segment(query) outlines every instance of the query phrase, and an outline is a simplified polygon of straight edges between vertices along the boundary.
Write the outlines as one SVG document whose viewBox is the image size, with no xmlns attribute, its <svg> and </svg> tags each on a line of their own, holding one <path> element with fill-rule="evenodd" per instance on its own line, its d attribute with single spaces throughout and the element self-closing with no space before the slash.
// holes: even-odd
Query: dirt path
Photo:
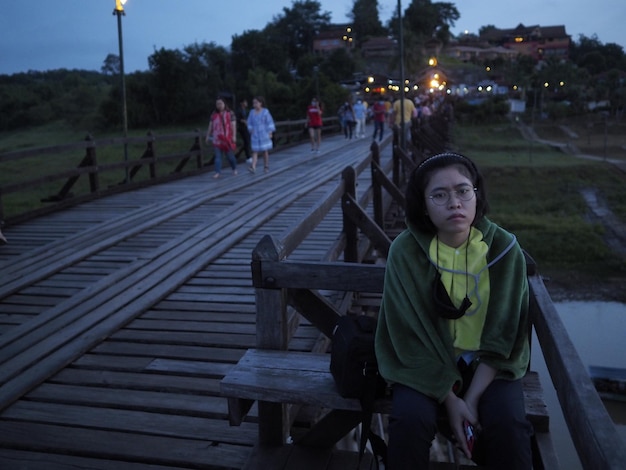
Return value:
<svg viewBox="0 0 626 470">
<path fill-rule="evenodd" d="M 622 256 L 626 256 L 626 227 L 614 214 L 608 207 L 604 200 L 598 194 L 596 188 L 587 188 L 580 191 L 591 212 L 589 215 L 592 222 L 596 222 L 602 224 L 605 230 L 605 234 L 604 238 L 608 246 L 614 251 Z"/>
</svg>

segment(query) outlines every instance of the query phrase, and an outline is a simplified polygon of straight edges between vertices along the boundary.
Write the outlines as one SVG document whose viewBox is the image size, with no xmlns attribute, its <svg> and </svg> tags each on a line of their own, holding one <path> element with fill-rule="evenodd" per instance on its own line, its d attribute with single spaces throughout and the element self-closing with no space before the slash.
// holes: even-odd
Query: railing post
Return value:
<svg viewBox="0 0 626 470">
<path fill-rule="evenodd" d="M 85 139 L 87 141 L 91 144 L 86 149 L 86 158 L 87 165 L 93 168 L 89 173 L 90 193 L 96 193 L 99 189 L 99 172 L 97 164 L 96 151 L 95 143 L 92 136 L 88 134 Z"/>
<path fill-rule="evenodd" d="M 262 349 L 286 350 L 288 346 L 288 323 L 286 290 L 282 289 L 275 289 L 263 287 L 255 287 L 255 298 L 257 314 L 256 321 L 256 347 Z M 288 410 L 285 404 L 259 401 L 258 405 L 259 441 L 260 445 L 281 445 L 285 443 L 289 433 L 290 420 L 288 418 Z M 252 254 L 252 273 L 254 284 L 271 285 L 273 279 L 264 279 L 262 271 L 263 261 L 280 261 L 285 257 L 279 243 L 272 237 L 266 234 L 257 245 Z"/>
<path fill-rule="evenodd" d="M 371 166 L 372 178 L 371 176 L 373 198 L 372 200 L 374 216 L 374 220 L 379 227 L 384 228 L 384 213 L 383 196 L 381 184 L 376 174 L 379 170 L 380 166 L 380 151 L 377 143 L 373 142 L 370 147 L 372 156 Z"/>
<path fill-rule="evenodd" d="M 392 156 L 393 165 L 392 172 L 392 181 L 396 187 L 400 187 L 400 171 L 401 159 L 399 153 L 401 151 L 398 146 L 394 145 L 393 147 Z"/>
<path fill-rule="evenodd" d="M 155 155 L 154 144 L 155 138 L 151 130 L 147 134 L 148 136 L 146 158 L 154 159 Z M 152 161 L 149 164 L 150 174 L 150 178 L 155 180 L 156 176 L 156 162 Z"/>
<path fill-rule="evenodd" d="M 57 194 L 49 197 L 40 199 L 43 202 L 50 202 L 59 201 L 64 199 L 72 195 L 71 190 L 74 186 L 80 177 L 80 174 L 69 177 L 65 184 L 62 187 Z M 92 165 L 92 156 L 90 153 L 88 146 L 85 155 L 82 159 L 77 168 L 81 168 L 88 167 Z M 90 170 L 89 174 L 90 184 L 98 184 L 92 181 L 92 174 Z M 85 140 L 91 140 L 91 136 L 88 135 Z M 93 193 L 93 186 L 92 191 Z M 95 152 L 94 155 L 95 158 Z"/>
<path fill-rule="evenodd" d="M 154 137 L 152 131 L 148 131 L 147 135 L 148 137 L 146 144 L 146 149 L 142 155 L 141 159 L 153 158 L 155 154 L 153 145 Z M 128 183 L 133 180 L 136 175 L 143 165 L 141 163 L 133 166 L 129 174 L 129 179 Z M 152 179 L 156 178 L 156 171 L 154 162 L 149 162 L 149 168 L 150 176 Z"/>
<path fill-rule="evenodd" d="M 191 149 L 191 152 L 196 152 L 196 168 L 201 169 L 203 165 L 203 148 L 201 138 L 202 140 L 202 134 L 199 129 L 195 129 L 196 135 L 194 138 L 194 142 Z"/>
<path fill-rule="evenodd" d="M 358 262 L 358 226 L 343 212 L 343 231 L 346 238 L 346 246 L 344 250 L 344 262 Z M 345 193 L 342 197 L 342 206 L 351 204 L 350 199 L 346 196 L 351 195 L 353 200 L 357 200 L 356 195 L 356 172 L 354 168 L 350 166 L 344 169 L 342 173 L 342 178 L 344 182 Z"/>
</svg>

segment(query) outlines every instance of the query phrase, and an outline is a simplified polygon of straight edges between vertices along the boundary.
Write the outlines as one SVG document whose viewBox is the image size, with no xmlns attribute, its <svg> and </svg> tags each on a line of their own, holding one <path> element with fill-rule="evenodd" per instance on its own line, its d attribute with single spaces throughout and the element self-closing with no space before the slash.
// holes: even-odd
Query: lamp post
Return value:
<svg viewBox="0 0 626 470">
<path fill-rule="evenodd" d="M 128 146 L 127 142 L 128 132 L 127 109 L 124 64 L 123 46 L 122 27 L 122 16 L 125 15 L 124 6 L 127 0 L 115 0 L 115 7 L 113 14 L 117 16 L 118 39 L 119 45 L 120 73 L 122 102 L 122 115 L 124 138 L 124 150 L 125 172 L 125 183 L 129 183 L 129 172 L 127 164 L 128 158 Z"/>
<path fill-rule="evenodd" d="M 401 78 L 400 97 L 400 112 L 401 116 L 400 127 L 400 146 L 404 151 L 406 148 L 406 139 L 404 113 L 405 86 L 404 67 L 404 52 L 403 29 L 402 21 L 401 0 L 398 0 L 398 6 L 399 34 L 400 74 Z"/>
</svg>

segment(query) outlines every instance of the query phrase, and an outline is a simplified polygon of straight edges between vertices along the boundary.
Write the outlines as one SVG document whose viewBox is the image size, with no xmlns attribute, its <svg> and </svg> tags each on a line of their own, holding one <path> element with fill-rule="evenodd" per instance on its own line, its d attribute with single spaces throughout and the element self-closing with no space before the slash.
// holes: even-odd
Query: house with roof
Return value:
<svg viewBox="0 0 626 470">
<path fill-rule="evenodd" d="M 491 45 L 500 46 L 520 54 L 532 57 L 535 61 L 545 60 L 549 58 L 554 58 L 560 60 L 567 60 L 569 57 L 569 52 L 571 41 L 571 37 L 566 33 L 565 26 L 561 25 L 557 26 L 526 26 L 521 23 L 517 27 L 509 29 L 488 28 L 480 34 L 480 39 L 486 41 Z"/>
<path fill-rule="evenodd" d="M 355 45 L 355 40 L 353 28 L 350 24 L 336 24 L 330 26 L 317 34 L 313 40 L 313 52 L 317 54 L 324 55 L 328 54 L 337 49 L 352 49 Z"/>
</svg>

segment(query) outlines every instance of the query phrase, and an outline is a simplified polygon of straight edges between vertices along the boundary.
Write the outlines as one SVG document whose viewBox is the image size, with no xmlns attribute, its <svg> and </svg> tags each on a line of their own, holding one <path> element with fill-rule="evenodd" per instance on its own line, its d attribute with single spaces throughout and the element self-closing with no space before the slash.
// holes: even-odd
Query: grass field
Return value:
<svg viewBox="0 0 626 470">
<path fill-rule="evenodd" d="M 458 150 L 472 157 L 484 172 L 491 206 L 490 217 L 517 235 L 522 245 L 536 260 L 542 273 L 553 279 L 553 285 L 571 293 L 577 292 L 581 297 L 600 297 L 626 301 L 623 285 L 626 280 L 626 260 L 610 251 L 604 240 L 604 226 L 589 221 L 589 210 L 580 192 L 584 188 L 594 188 L 622 223 L 626 222 L 626 175 L 600 155 L 598 160 L 579 158 L 546 145 L 525 141 L 514 123 L 505 122 L 491 125 L 456 127 L 454 141 Z M 570 141 L 583 152 L 590 154 L 599 148 L 578 142 L 587 138 L 574 139 L 557 124 L 547 123 L 535 127 L 540 138 L 562 142 Z M 612 149 L 607 159 L 626 160 L 626 152 L 620 146 L 624 134 L 616 132 L 608 140 L 607 148 Z M 571 130 L 581 129 L 572 122 L 566 125 Z M 599 142 L 600 136 L 590 137 L 591 142 Z"/>
</svg>

